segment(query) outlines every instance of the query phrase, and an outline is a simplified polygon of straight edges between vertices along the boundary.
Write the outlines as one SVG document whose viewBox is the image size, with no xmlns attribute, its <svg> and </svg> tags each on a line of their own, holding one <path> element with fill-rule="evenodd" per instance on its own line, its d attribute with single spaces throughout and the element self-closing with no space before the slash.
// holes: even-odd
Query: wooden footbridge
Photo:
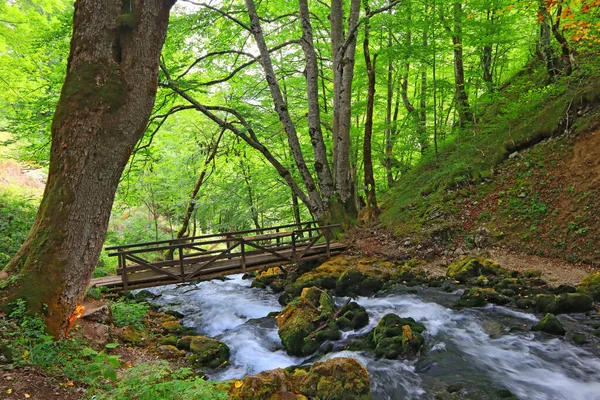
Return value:
<svg viewBox="0 0 600 400">
<path fill-rule="evenodd" d="M 90 287 L 106 287 L 114 291 L 118 291 L 211 279 L 216 277 L 258 270 L 271 266 L 284 266 L 319 258 L 327 258 L 346 249 L 344 245 L 332 241 L 334 231 L 339 225 L 318 226 L 314 221 L 300 224 L 286 225 L 269 228 L 233 232 L 119 246 L 107 248 L 109 255 L 118 258 L 118 275 L 92 279 Z"/>
</svg>

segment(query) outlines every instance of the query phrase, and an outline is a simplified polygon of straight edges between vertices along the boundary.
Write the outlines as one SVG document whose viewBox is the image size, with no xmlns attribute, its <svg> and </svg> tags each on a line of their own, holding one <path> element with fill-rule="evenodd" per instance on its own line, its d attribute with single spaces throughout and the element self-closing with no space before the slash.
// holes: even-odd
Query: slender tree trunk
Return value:
<svg viewBox="0 0 600 400">
<path fill-rule="evenodd" d="M 561 70 L 560 62 L 551 45 L 552 22 L 552 18 L 547 9 L 547 4 L 546 0 L 539 0 L 538 14 L 538 18 L 540 25 L 540 38 L 538 51 L 539 57 L 545 62 L 549 78 L 553 80 L 560 74 Z"/>
<path fill-rule="evenodd" d="M 158 63 L 167 28 L 170 8 L 175 1 L 149 0 L 134 3 L 132 10 L 123 10 L 123 0 L 78 0 L 75 5 L 71 48 L 65 81 L 55 113 L 52 126 L 52 141 L 48 179 L 36 220 L 23 245 L 4 272 L 17 277 L 17 281 L 0 293 L 0 302 L 4 305 L 18 298 L 24 299 L 30 311 L 42 313 L 50 333 L 59 338 L 64 336 L 72 314 L 84 295 L 97 262 L 105 236 L 114 196 L 120 177 L 134 146 L 144 132 L 155 98 L 158 76 Z"/>
<path fill-rule="evenodd" d="M 314 164 L 315 171 L 317 175 L 324 207 L 327 207 L 329 201 L 335 189 L 331 170 L 328 162 L 326 149 L 321 128 L 321 122 L 319 102 L 319 70 L 314 46 L 313 33 L 307 0 L 298 0 L 299 5 L 300 15 L 302 26 L 302 38 L 301 43 L 306 62 L 306 88 L 308 104 L 308 128 L 315 159 Z"/>
<path fill-rule="evenodd" d="M 465 85 L 462 34 L 462 27 L 463 15 L 462 4 L 459 2 L 455 2 L 453 6 L 454 16 L 454 26 L 452 38 L 453 43 L 454 65 L 455 89 L 456 105 L 459 117 L 460 126 L 465 126 L 469 123 L 473 123 L 473 116 L 471 112 Z"/>
<path fill-rule="evenodd" d="M 298 198 L 293 191 L 291 191 L 292 205 L 292 210 L 294 218 L 294 222 L 298 225 L 302 222 L 301 219 L 299 201 L 298 203 Z"/>
<path fill-rule="evenodd" d="M 373 170 L 372 153 L 372 145 L 373 119 L 376 77 L 376 66 L 377 54 L 374 54 L 371 61 L 369 45 L 370 25 L 367 21 L 365 25 L 365 36 L 363 44 L 364 55 L 368 79 L 367 107 L 366 112 L 366 119 L 364 127 L 363 153 L 364 173 L 364 179 L 367 211 L 369 215 L 369 219 L 377 213 L 378 209 L 376 197 L 376 190 Z M 366 14 L 370 12 L 368 4 L 365 7 Z"/>
<path fill-rule="evenodd" d="M 334 173 L 337 195 L 346 215 L 346 219 L 354 219 L 357 215 L 356 194 L 350 159 L 351 145 L 350 131 L 351 127 L 351 116 L 352 82 L 354 74 L 355 56 L 358 22 L 360 11 L 360 0 L 351 0 L 347 31 L 344 31 L 344 16 L 342 0 L 332 0 L 330 13 L 333 62 L 334 88 L 333 135 L 334 147 Z"/>
<path fill-rule="evenodd" d="M 313 208 L 317 214 L 323 214 L 324 206 L 316 184 L 306 164 L 297 135 L 296 129 L 282 96 L 280 88 L 274 71 L 270 53 L 267 46 L 256 9 L 255 5 L 253 0 L 245 0 L 246 6 L 251 23 L 251 31 L 261 55 L 261 62 L 275 107 L 277 113 L 286 133 L 290 148 L 304 185 Z"/>
<path fill-rule="evenodd" d="M 385 158 L 384 162 L 386 171 L 387 184 L 388 188 L 392 187 L 394 182 L 392 170 L 392 110 L 394 93 L 393 76 L 393 64 L 391 56 L 388 61 L 387 76 L 387 86 L 386 109 L 385 145 Z M 392 38 L 391 29 L 388 29 L 388 48 L 392 48 Z"/>
</svg>

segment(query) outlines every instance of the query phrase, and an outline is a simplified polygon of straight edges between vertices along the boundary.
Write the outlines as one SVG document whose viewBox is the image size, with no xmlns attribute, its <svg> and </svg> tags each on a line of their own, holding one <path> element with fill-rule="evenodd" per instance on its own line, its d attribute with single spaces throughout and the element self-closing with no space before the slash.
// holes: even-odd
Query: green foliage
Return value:
<svg viewBox="0 0 600 400">
<path fill-rule="evenodd" d="M 0 191 L 0 269 L 11 260 L 18 250 L 32 225 L 35 217 L 36 211 L 35 205 L 30 201 L 11 194 L 5 193 Z"/>
<path fill-rule="evenodd" d="M 131 301 L 123 300 L 121 301 L 111 302 L 110 307 L 114 320 L 115 326 L 120 327 L 130 326 L 139 329 L 143 329 L 143 319 L 150 307 L 144 303 L 138 303 Z"/>
<path fill-rule="evenodd" d="M 63 374 L 70 379 L 81 381 L 91 385 L 101 385 L 105 379 L 112 379 L 116 377 L 116 371 L 119 366 L 118 356 L 107 354 L 107 351 L 118 346 L 114 343 L 106 345 L 106 349 L 99 352 L 88 347 L 85 347 L 87 343 L 78 338 L 57 341 L 51 336 L 45 333 L 45 326 L 42 319 L 38 316 L 32 316 L 27 312 L 25 301 L 19 300 L 12 304 L 12 311 L 7 318 L 0 318 L 0 352 L 13 364 L 19 366 L 33 366 L 41 369 L 51 375 L 59 373 Z"/>
<path fill-rule="evenodd" d="M 119 381 L 112 390 L 98 394 L 94 397 L 98 399 L 125 400 L 144 399 L 169 400 L 173 399 L 186 400 L 224 400 L 228 398 L 227 388 L 218 387 L 218 383 L 204 380 L 200 377 L 194 375 L 190 368 L 172 369 L 167 362 L 162 361 L 151 364 L 141 364 L 125 371 Z"/>
</svg>

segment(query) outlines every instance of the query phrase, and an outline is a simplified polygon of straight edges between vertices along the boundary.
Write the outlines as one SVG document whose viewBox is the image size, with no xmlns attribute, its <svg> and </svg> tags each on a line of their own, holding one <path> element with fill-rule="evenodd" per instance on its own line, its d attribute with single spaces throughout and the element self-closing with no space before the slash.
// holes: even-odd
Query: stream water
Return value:
<svg viewBox="0 0 600 400">
<path fill-rule="evenodd" d="M 289 356 L 281 347 L 274 318 L 266 318 L 270 312 L 282 310 L 276 295 L 269 290 L 250 288 L 251 280 L 242 280 L 241 275 L 235 275 L 224 281 L 217 280 L 182 286 L 167 286 L 151 290 L 159 297 L 152 301 L 165 309 L 176 310 L 184 315 L 184 326 L 193 327 L 201 334 L 216 338 L 226 343 L 231 349 L 230 367 L 209 373 L 210 378 L 220 380 L 254 374 L 264 370 L 309 363 L 322 359 L 342 356 L 355 358 L 369 370 L 373 399 L 433 399 L 436 392 L 445 391 L 449 384 L 461 384 L 469 390 L 469 399 L 501 399 L 501 390 L 506 389 L 523 400 L 600 400 L 600 359 L 589 351 L 569 343 L 566 339 L 529 331 L 527 327 L 539 321 L 535 315 L 497 306 L 456 311 L 449 308 L 457 296 L 424 287 L 411 294 L 400 291 L 384 293 L 372 298 L 359 297 L 356 301 L 367 309 L 370 319 L 369 325 L 359 331 L 345 333 L 340 341 L 323 345 L 333 346 L 333 350 L 324 356 L 301 358 Z M 370 353 L 345 351 L 342 347 L 356 335 L 363 335 L 374 327 L 382 316 L 388 313 L 395 313 L 403 317 L 412 317 L 426 326 L 426 348 L 417 361 L 402 361 L 375 359 Z M 578 324 L 572 317 L 567 323 Z"/>
</svg>

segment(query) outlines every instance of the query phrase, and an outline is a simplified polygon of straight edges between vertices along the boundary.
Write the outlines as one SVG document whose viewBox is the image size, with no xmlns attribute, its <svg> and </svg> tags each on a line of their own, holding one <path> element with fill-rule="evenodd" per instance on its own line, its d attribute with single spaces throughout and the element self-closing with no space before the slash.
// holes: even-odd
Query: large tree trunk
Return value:
<svg viewBox="0 0 600 400">
<path fill-rule="evenodd" d="M 122 0 L 79 0 L 75 3 L 74 26 L 66 78 L 53 120 L 49 175 L 43 198 L 33 226 L 19 252 L 4 271 L 19 278 L 2 292 L 0 301 L 4 306 L 18 298 L 24 299 L 30 311 L 42 313 L 49 331 L 58 338 L 64 336 L 71 316 L 84 295 L 97 262 L 105 236 L 114 196 L 120 177 L 134 146 L 144 132 L 155 98 L 158 76 L 158 63 L 168 24 L 169 11 L 175 0 L 149 0 L 130 2 L 124 8 Z"/>
</svg>

